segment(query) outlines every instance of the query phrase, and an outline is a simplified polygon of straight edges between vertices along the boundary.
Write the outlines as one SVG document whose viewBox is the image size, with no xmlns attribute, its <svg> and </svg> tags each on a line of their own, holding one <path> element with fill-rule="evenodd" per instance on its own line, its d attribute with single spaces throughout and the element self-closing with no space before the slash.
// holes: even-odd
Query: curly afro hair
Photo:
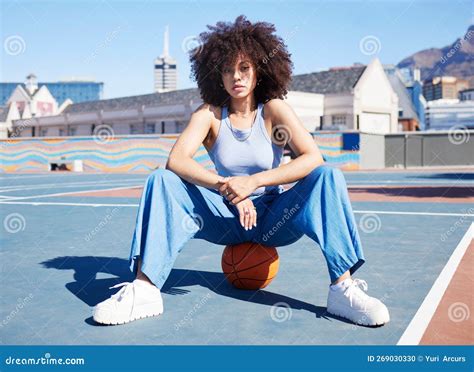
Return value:
<svg viewBox="0 0 474 372">
<path fill-rule="evenodd" d="M 258 103 L 264 103 L 273 98 L 283 98 L 288 93 L 287 89 L 290 82 L 293 65 L 283 39 L 273 33 L 277 30 L 273 24 L 265 22 L 250 23 L 243 14 L 236 18 L 235 23 L 219 22 L 214 26 L 206 26 L 210 30 L 200 34 L 198 40 L 199 45 L 190 51 L 191 73 L 192 79 L 197 82 L 203 102 L 216 106 L 223 106 L 228 104 L 230 96 L 222 85 L 222 78 L 221 71 L 223 66 L 233 65 L 241 53 L 251 60 L 256 68 L 256 76 L 259 83 L 253 92 Z"/>
</svg>

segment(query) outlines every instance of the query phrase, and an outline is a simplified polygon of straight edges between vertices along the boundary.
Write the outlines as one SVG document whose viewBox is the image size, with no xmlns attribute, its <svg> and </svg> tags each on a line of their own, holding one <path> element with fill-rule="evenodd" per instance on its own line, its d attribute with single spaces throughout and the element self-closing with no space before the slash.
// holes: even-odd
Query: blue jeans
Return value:
<svg viewBox="0 0 474 372">
<path fill-rule="evenodd" d="M 229 203 L 218 191 L 190 183 L 168 169 L 158 169 L 152 172 L 147 179 L 141 198 L 129 258 L 130 270 L 136 274 L 137 270 L 137 257 L 141 258 L 141 270 L 158 288 L 162 288 L 180 251 L 190 239 L 202 239 L 222 246 L 250 241 L 277 248 L 294 243 L 305 234 L 319 245 L 326 260 L 331 282 L 333 282 L 348 270 L 353 274 L 365 261 L 361 244 L 348 194 L 346 182 L 342 170 L 326 165 L 321 165 L 312 170 L 307 176 L 301 179 L 290 189 L 251 197 L 257 210 L 257 226 L 246 231 L 240 223 L 237 207 Z"/>
</svg>

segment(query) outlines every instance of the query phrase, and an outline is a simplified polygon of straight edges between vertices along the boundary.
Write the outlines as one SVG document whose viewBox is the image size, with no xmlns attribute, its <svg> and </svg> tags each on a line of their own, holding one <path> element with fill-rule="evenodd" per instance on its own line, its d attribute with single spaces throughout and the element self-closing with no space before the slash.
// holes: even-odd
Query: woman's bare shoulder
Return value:
<svg viewBox="0 0 474 372">
<path fill-rule="evenodd" d="M 207 103 L 202 103 L 195 111 L 195 113 L 198 113 L 202 115 L 206 115 L 210 117 L 212 119 L 220 119 L 221 115 L 221 108 Z"/>
<path fill-rule="evenodd" d="M 206 133 L 203 143 L 206 149 L 212 147 L 214 140 L 217 136 L 221 119 L 221 109 L 220 107 L 205 103 L 203 103 L 198 107 L 193 115 L 197 115 L 200 117 L 205 117 L 205 119 L 206 125 L 205 127 Z"/>
<path fill-rule="evenodd" d="M 279 98 L 273 98 L 264 104 L 265 119 L 269 119 L 272 123 L 277 121 L 281 121 L 281 119 L 293 111 L 292 110 L 291 106 L 283 100 Z"/>
<path fill-rule="evenodd" d="M 265 110 L 271 118 L 277 115 L 281 115 L 282 113 L 286 113 L 287 111 L 291 111 L 291 107 L 282 99 L 278 98 L 273 98 L 275 99 L 271 99 L 264 104 Z"/>
</svg>

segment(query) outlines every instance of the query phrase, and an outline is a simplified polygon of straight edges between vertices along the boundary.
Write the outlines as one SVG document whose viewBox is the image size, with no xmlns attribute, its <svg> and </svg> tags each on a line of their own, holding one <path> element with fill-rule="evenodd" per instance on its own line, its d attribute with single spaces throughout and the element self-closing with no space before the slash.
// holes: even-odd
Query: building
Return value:
<svg viewBox="0 0 474 372">
<path fill-rule="evenodd" d="M 164 36 L 164 43 L 163 54 L 159 57 L 155 59 L 154 66 L 154 92 L 160 93 L 175 90 L 177 89 L 177 64 L 176 60 L 169 56 L 169 29 L 166 25 Z"/>
<path fill-rule="evenodd" d="M 375 59 L 369 65 L 294 76 L 291 89 L 287 95 L 286 99 L 309 132 L 322 129 L 329 130 L 359 130 L 369 133 L 398 133 L 399 101 L 379 61 Z M 13 125 L 22 127 L 21 136 L 41 135 L 48 136 L 77 135 L 88 136 L 96 134 L 101 129 L 116 135 L 178 133 L 182 132 L 189 121 L 191 115 L 202 102 L 197 88 L 166 92 L 71 104 L 58 115 L 47 117 L 39 117 L 27 121 L 17 120 Z"/>
<path fill-rule="evenodd" d="M 67 81 L 52 82 L 38 82 L 38 86 L 46 86 L 59 105 L 62 105 L 68 98 L 74 102 L 78 102 L 93 101 L 103 99 L 103 83 L 86 80 L 71 80 Z M 25 87 L 25 83 L 17 82 L 7 82 L 5 83 L 0 83 L 0 105 L 5 105 L 8 100 L 18 85 Z"/>
<path fill-rule="evenodd" d="M 469 88 L 471 89 L 466 89 L 459 92 L 459 97 L 460 101 L 474 100 L 474 88 Z"/>
<path fill-rule="evenodd" d="M 419 129 L 424 131 L 425 125 L 425 110 L 427 101 L 423 95 L 423 85 L 421 81 L 421 70 L 418 68 L 395 68 L 399 76 L 402 80 L 411 98 L 411 102 L 416 113 L 418 117 L 419 123 Z"/>
<path fill-rule="evenodd" d="M 321 119 L 324 115 L 324 96 L 323 94 L 295 91 L 289 91 L 286 98 L 287 102 L 293 109 L 305 128 L 310 132 L 319 130 L 320 123 Z"/>
<path fill-rule="evenodd" d="M 398 132 L 398 98 L 392 87 L 390 82 L 379 59 L 375 58 L 366 66 L 355 65 L 351 67 L 335 68 L 325 71 L 294 76 L 291 86 L 290 91 L 313 93 L 324 95 L 324 114 L 320 117 L 315 129 L 322 130 L 358 130 L 369 133 L 393 133 Z"/>
<path fill-rule="evenodd" d="M 454 128 L 463 128 L 474 129 L 474 100 L 467 100 L 461 101 L 457 99 L 440 99 L 442 100 L 428 101 L 426 109 L 426 130 L 448 130 Z"/>
<path fill-rule="evenodd" d="M 20 84 L 14 90 L 4 106 L 0 107 L 0 138 L 15 137 L 22 136 L 21 132 L 26 124 L 24 124 L 41 117 L 50 117 L 60 114 L 68 105 L 72 103 L 69 99 L 62 103 L 59 107 L 58 103 L 45 85 L 38 87 L 37 78 L 34 74 L 29 74 L 24 85 Z M 28 132 L 30 136 L 44 136 L 48 132 L 43 128 L 38 128 L 37 132 L 35 127 L 32 127 L 31 131 Z M 20 120 L 24 125 L 14 127 L 12 123 L 16 120 Z"/>
<path fill-rule="evenodd" d="M 427 101 L 431 101 L 439 99 L 457 99 L 460 91 L 469 88 L 469 84 L 467 80 L 457 78 L 453 76 L 442 76 L 438 77 L 435 77 L 432 79 L 425 80 L 423 84 L 423 95 Z"/>
<path fill-rule="evenodd" d="M 402 131 L 414 131 L 421 130 L 424 125 L 424 108 L 426 104 L 426 101 L 421 93 L 422 86 L 419 80 L 419 70 L 411 71 L 408 69 L 399 70 L 395 65 L 386 65 L 384 69 L 393 89 L 396 93 L 399 99 L 398 116 L 399 129 Z"/>
<path fill-rule="evenodd" d="M 28 120 L 15 120 L 15 126 L 22 128 L 20 136 L 24 137 L 35 136 L 88 136 L 96 134 L 102 130 L 114 135 L 139 134 L 160 134 L 181 133 L 189 121 L 191 115 L 202 102 L 197 88 L 186 89 L 168 92 L 143 95 L 72 104 L 65 108 L 61 114 L 54 116 L 33 118 Z M 309 132 L 323 113 L 323 95 L 298 92 L 289 92 L 287 99 Z"/>
<path fill-rule="evenodd" d="M 413 69 L 408 67 L 403 68 L 399 68 L 392 64 L 390 65 L 385 66 L 386 71 L 390 70 L 394 70 L 398 71 L 400 77 L 406 86 L 410 86 L 416 81 L 420 81 L 421 77 L 421 71 L 418 67 Z"/>
<path fill-rule="evenodd" d="M 418 125 L 419 130 L 425 130 L 426 125 L 425 118 L 425 111 L 427 102 L 423 95 L 422 91 L 423 87 L 419 78 L 409 85 L 405 85 L 409 93 L 411 98 L 411 102 L 418 117 L 419 123 L 419 127 Z"/>
<path fill-rule="evenodd" d="M 118 98 L 72 104 L 65 108 L 61 114 L 53 116 L 35 118 L 27 121 L 17 120 L 14 124 L 23 128 L 21 132 L 21 137 L 38 136 L 38 132 L 44 136 L 89 136 L 104 133 L 108 135 L 178 133 L 182 132 L 192 113 L 202 103 L 197 88 L 167 92 Z"/>
</svg>

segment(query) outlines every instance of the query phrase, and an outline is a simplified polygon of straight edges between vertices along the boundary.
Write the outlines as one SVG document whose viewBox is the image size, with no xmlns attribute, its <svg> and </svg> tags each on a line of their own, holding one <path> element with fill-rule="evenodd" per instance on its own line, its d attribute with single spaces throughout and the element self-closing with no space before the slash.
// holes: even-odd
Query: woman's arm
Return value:
<svg viewBox="0 0 474 372">
<path fill-rule="evenodd" d="M 221 176 L 218 175 L 204 168 L 203 166 L 193 159 L 193 157 L 201 145 L 208 134 L 214 114 L 209 104 L 202 104 L 191 116 L 190 121 L 173 146 L 171 150 L 166 164 L 166 168 L 172 171 L 187 181 L 204 187 L 217 189 L 220 185 Z"/>
<path fill-rule="evenodd" d="M 316 167 L 324 163 L 321 152 L 312 137 L 296 115 L 293 109 L 284 101 L 280 99 L 273 99 L 265 104 L 266 114 L 270 115 L 271 121 L 277 125 L 279 129 L 287 139 L 289 145 L 298 157 L 288 163 L 275 168 L 252 175 L 258 187 L 285 184 L 295 182 L 309 174 Z"/>
</svg>

